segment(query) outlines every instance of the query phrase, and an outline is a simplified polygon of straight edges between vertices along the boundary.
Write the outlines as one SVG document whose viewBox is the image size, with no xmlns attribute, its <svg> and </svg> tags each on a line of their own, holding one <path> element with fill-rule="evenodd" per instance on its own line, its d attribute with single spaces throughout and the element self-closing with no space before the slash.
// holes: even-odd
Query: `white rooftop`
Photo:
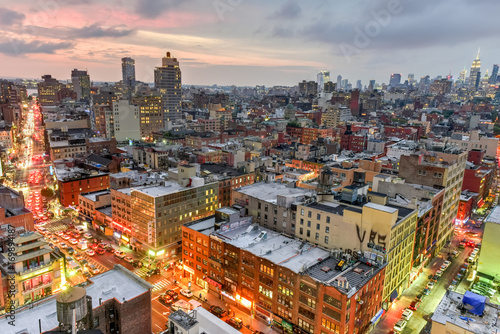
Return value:
<svg viewBox="0 0 500 334">
<path fill-rule="evenodd" d="M 291 188 L 282 183 L 269 183 L 262 182 L 243 187 L 234 191 L 253 197 L 272 203 L 276 203 L 277 199 L 277 196 L 295 197 L 306 196 L 310 196 L 314 193 L 310 189 L 298 188 Z"/>
<path fill-rule="evenodd" d="M 496 206 L 491 212 L 485 220 L 486 222 L 490 222 L 500 224 L 500 206 Z"/>
<path fill-rule="evenodd" d="M 224 241 L 246 251 L 253 253 L 253 254 L 266 259 L 276 264 L 287 268 L 296 273 L 302 272 L 305 269 L 317 263 L 319 259 L 325 259 L 329 256 L 329 252 L 307 242 L 303 242 L 298 239 L 294 239 L 255 224 L 254 225 L 246 226 L 229 231 L 216 233 L 215 236 L 220 235 Z"/>
<path fill-rule="evenodd" d="M 451 291 L 445 295 L 434 312 L 431 318 L 433 322 L 437 322 L 444 325 L 448 323 L 452 324 L 455 330 L 458 327 L 473 333 L 496 333 L 500 330 L 500 326 L 497 325 L 497 320 L 499 316 L 499 311 L 495 308 L 486 304 L 484 312 L 482 317 L 477 316 L 470 313 L 462 314 L 458 307 L 465 295 Z M 465 317 L 469 318 L 469 321 L 463 319 L 460 317 Z"/>
<path fill-rule="evenodd" d="M 110 194 L 110 191 L 108 190 L 101 190 L 103 191 L 99 191 L 85 194 L 86 195 L 81 195 L 81 196 L 86 198 L 94 202 L 96 201 L 98 196 L 109 194 Z"/>
<path fill-rule="evenodd" d="M 93 277 L 92 280 L 93 284 L 86 287 L 86 291 L 87 295 L 92 297 L 93 308 L 99 306 L 99 298 L 103 301 L 115 298 L 120 302 L 128 301 L 152 289 L 151 285 L 122 266 L 120 265 L 115 265 L 114 269 Z M 42 333 L 58 327 L 56 301 L 54 296 L 37 304 L 31 309 L 26 308 L 16 311 L 15 320 L 15 327 L 8 323 L 9 319 L 3 318 L 0 319 L 0 333 L 5 334 L 15 334 L 19 333 L 34 334 L 39 334 L 39 318 L 41 321 Z"/>
<path fill-rule="evenodd" d="M 364 207 L 372 208 L 373 209 L 390 213 L 394 213 L 398 212 L 398 209 L 378 204 L 370 202 L 366 204 L 365 203 Z"/>
</svg>

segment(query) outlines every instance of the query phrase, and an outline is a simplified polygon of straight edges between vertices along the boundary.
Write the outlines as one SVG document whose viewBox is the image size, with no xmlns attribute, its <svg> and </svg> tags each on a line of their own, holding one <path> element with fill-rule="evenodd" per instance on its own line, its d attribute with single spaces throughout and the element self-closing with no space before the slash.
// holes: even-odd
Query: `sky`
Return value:
<svg viewBox="0 0 500 334">
<path fill-rule="evenodd" d="M 418 78 L 425 75 L 434 76 L 451 74 L 456 78 L 465 65 L 468 70 L 480 47 L 483 74 L 496 63 L 500 63 L 500 46 L 498 34 L 499 0 L 343 0 L 113 0 L 30 0 L 14 1 L 0 0 L 0 77 L 38 78 L 47 73 L 60 80 L 69 79 L 72 68 L 87 69 L 93 81 L 117 81 L 121 79 L 121 57 L 133 57 L 136 62 L 136 77 L 138 81 L 153 82 L 154 66 L 161 66 L 161 59 L 168 51 L 181 62 L 182 84 L 255 86 L 294 85 L 303 80 L 316 80 L 317 71 L 329 69 L 333 82 L 339 74 L 354 84 L 359 78 L 365 86 L 370 79 L 387 83 L 391 73 L 401 73 L 404 79 L 411 72 Z"/>
</svg>

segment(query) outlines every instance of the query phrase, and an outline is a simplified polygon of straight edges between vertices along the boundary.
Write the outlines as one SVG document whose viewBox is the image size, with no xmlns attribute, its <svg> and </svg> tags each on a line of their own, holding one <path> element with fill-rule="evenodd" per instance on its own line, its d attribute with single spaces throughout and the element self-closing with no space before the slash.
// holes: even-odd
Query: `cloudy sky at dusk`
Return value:
<svg viewBox="0 0 500 334">
<path fill-rule="evenodd" d="M 417 78 L 423 75 L 447 75 L 449 71 L 456 77 L 464 66 L 469 67 L 481 47 L 482 73 L 500 61 L 500 47 L 497 23 L 500 0 L 444 0 L 440 1 L 384 0 L 351 0 L 347 1 L 327 0 L 104 0 L 32 0 L 12 1 L 0 0 L 0 77 L 15 77 L 38 78 L 44 74 L 51 74 L 58 79 L 68 79 L 72 68 L 88 69 L 91 79 L 102 81 L 117 81 L 121 79 L 120 57 L 129 56 L 136 60 L 136 75 L 138 80 L 152 82 L 153 68 L 161 64 L 161 58 L 167 50 L 180 60 L 184 84 L 295 85 L 302 79 L 315 80 L 317 70 L 329 69 L 334 79 L 339 73 L 353 83 L 360 78 L 365 85 L 370 78 L 380 82 L 388 82 L 390 73 L 401 73 L 405 79 L 408 73 L 414 73 Z"/>
</svg>

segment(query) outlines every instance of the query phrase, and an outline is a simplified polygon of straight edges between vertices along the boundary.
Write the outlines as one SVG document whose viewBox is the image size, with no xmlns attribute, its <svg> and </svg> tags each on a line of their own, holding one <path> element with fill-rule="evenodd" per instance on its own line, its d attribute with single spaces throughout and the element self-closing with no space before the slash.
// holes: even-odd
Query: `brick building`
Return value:
<svg viewBox="0 0 500 334">
<path fill-rule="evenodd" d="M 89 171 L 77 167 L 73 168 L 55 168 L 59 194 L 59 199 L 61 204 L 66 207 L 78 205 L 79 194 L 83 192 L 92 192 L 109 189 L 109 174 L 93 171 Z"/>
<path fill-rule="evenodd" d="M 238 210 L 223 208 L 216 216 L 185 225 L 183 229 L 183 251 L 185 274 L 196 276 L 196 283 L 201 278 L 207 282 L 202 285 L 211 293 L 219 296 L 229 304 L 249 314 L 255 314 L 256 318 L 286 333 L 367 333 L 382 314 L 382 295 L 385 272 L 385 264 L 363 259 L 352 264 L 346 261 L 348 255 L 340 253 L 332 253 L 309 243 L 294 239 L 252 224 L 248 217 L 240 217 Z M 208 247 L 203 247 L 203 243 L 208 241 Z M 208 257 L 202 254 L 208 250 Z"/>
</svg>

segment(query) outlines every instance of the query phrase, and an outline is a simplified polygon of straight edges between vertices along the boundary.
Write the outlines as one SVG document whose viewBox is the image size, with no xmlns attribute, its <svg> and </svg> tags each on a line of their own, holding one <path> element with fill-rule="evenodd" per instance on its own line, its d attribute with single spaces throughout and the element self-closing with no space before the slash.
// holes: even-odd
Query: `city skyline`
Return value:
<svg viewBox="0 0 500 334">
<path fill-rule="evenodd" d="M 317 72 L 325 69 L 330 71 L 332 79 L 340 74 L 354 84 L 359 79 L 365 87 L 370 79 L 387 84 L 391 73 L 401 73 L 403 79 L 413 72 L 417 81 L 422 75 L 445 76 L 450 70 L 456 79 L 464 66 L 469 69 L 477 51 L 481 46 L 482 75 L 500 61 L 493 56 L 500 50 L 495 44 L 494 13 L 500 4 L 490 1 L 482 1 L 473 3 L 445 1 L 437 6 L 429 1 L 414 3 L 407 1 L 391 1 L 366 4 L 358 2 L 328 4 L 323 1 L 313 1 L 306 5 L 294 0 L 279 1 L 271 3 L 218 0 L 206 3 L 199 1 L 148 1 L 116 0 L 103 4 L 93 0 L 81 2 L 52 0 L 44 3 L 31 1 L 0 7 L 0 29 L 4 36 L 0 41 L 0 60 L 10 64 L 1 75 L 5 77 L 39 78 L 46 73 L 60 80 L 67 79 L 72 68 L 86 68 L 92 80 L 112 82 L 121 79 L 121 58 L 130 57 L 136 60 L 136 80 L 146 82 L 154 82 L 154 68 L 161 65 L 161 57 L 169 50 L 179 59 L 184 84 L 253 86 L 294 85 L 303 80 L 315 80 Z"/>
</svg>

